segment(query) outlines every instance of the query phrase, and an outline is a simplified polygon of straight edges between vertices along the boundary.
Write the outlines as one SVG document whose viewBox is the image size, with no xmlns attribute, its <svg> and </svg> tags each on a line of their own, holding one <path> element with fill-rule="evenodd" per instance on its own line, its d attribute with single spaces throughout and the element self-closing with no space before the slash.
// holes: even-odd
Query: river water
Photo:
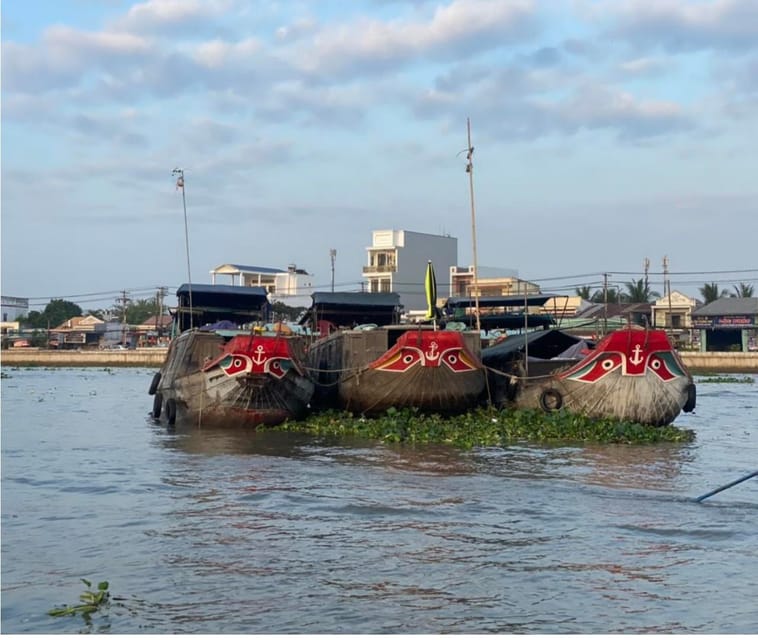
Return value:
<svg viewBox="0 0 758 640">
<path fill-rule="evenodd" d="M 697 412 L 679 417 L 675 424 L 697 431 L 694 444 L 550 446 L 522 444 L 463 452 L 439 446 L 386 446 L 372 442 L 321 439 L 292 433 L 190 430 L 171 433 L 147 418 L 152 402 L 147 393 L 153 369 L 4 369 L 2 383 L 2 633 L 381 633 L 749 633 L 758 631 L 758 478 L 753 478 L 698 503 L 692 499 L 758 469 L 758 384 L 699 384 Z M 78 579 L 109 580 L 113 605 L 87 623 L 80 617 L 53 618 L 45 614 L 51 607 L 75 603 L 84 586 Z"/>
</svg>

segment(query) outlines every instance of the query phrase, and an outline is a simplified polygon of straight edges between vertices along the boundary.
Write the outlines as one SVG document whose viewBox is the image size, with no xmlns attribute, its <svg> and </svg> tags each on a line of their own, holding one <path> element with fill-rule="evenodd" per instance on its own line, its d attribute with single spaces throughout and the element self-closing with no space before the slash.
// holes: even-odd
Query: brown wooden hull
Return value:
<svg viewBox="0 0 758 640">
<path fill-rule="evenodd" d="M 377 328 L 367 331 L 342 331 L 314 344 L 308 352 L 308 365 L 315 373 L 319 384 L 313 403 L 316 408 L 338 408 L 366 415 L 380 414 L 391 408 L 415 408 L 425 412 L 446 414 L 463 412 L 475 406 L 481 401 L 486 385 L 485 372 L 480 360 L 478 334 L 441 331 L 428 328 L 410 328 L 404 325 Z"/>
<path fill-rule="evenodd" d="M 307 376 L 298 361 L 304 350 L 301 338 L 290 336 L 240 336 L 229 341 L 213 333 L 195 331 L 182 334 L 172 343 L 155 389 L 153 416 L 169 424 L 181 423 L 190 425 L 253 428 L 260 425 L 276 425 L 288 419 L 300 419 L 307 413 L 315 385 Z"/>
<path fill-rule="evenodd" d="M 542 409 L 548 412 L 561 409 L 594 418 L 608 418 L 658 426 L 670 424 L 683 411 L 693 411 L 695 404 L 695 384 L 678 355 L 672 348 L 664 331 L 629 328 L 611 333 L 582 359 L 572 365 L 564 365 L 545 375 L 536 375 L 532 369 L 529 374 L 513 377 L 517 381 L 509 404 L 517 408 Z M 546 368 L 550 366 L 550 361 L 541 364 Z"/>
</svg>

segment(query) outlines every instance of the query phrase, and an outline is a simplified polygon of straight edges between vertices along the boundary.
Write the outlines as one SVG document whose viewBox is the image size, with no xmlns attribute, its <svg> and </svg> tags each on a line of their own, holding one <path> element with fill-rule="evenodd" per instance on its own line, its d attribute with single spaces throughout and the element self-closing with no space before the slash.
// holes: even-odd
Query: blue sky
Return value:
<svg viewBox="0 0 758 640">
<path fill-rule="evenodd" d="M 86 308 L 108 307 L 121 289 L 137 298 L 150 296 L 159 285 L 175 288 L 187 279 L 182 199 L 170 172 L 177 166 L 185 170 L 191 270 L 195 282 L 210 282 L 209 270 L 226 262 L 286 268 L 291 262 L 308 271 L 325 290 L 331 284 L 330 248 L 336 248 L 335 281 L 339 289 L 358 289 L 372 230 L 393 228 L 457 236 L 460 266 L 473 262 L 468 175 L 465 171 L 466 121 L 470 117 L 473 141 L 478 264 L 512 269 L 550 291 L 600 283 L 602 272 L 618 283 L 642 277 L 644 258 L 649 258 L 653 288 L 662 291 L 662 260 L 668 255 L 672 287 L 694 296 L 703 282 L 758 284 L 758 4 L 752 0 L 541 0 L 272 1 L 234 0 L 33 0 L 2 4 L 2 292 L 42 304 L 52 297 L 66 297 Z"/>
</svg>

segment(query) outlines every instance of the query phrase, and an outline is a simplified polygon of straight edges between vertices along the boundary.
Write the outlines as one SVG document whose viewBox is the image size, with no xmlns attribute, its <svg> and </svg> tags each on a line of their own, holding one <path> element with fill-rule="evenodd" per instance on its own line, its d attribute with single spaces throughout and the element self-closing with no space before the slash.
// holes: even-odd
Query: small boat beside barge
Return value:
<svg viewBox="0 0 758 640">
<path fill-rule="evenodd" d="M 288 419 L 304 418 L 314 391 L 314 384 L 307 375 L 304 366 L 306 345 L 304 337 L 286 331 L 286 327 L 274 325 L 274 331 L 266 331 L 263 326 L 269 316 L 270 307 L 264 287 L 184 284 L 176 291 L 179 304 L 174 313 L 174 329 L 179 335 L 173 339 L 161 369 L 154 377 L 148 392 L 154 396 L 152 416 L 170 425 L 178 423 L 193 425 L 255 428 L 260 425 L 276 425 Z"/>
<path fill-rule="evenodd" d="M 669 425 L 682 412 L 693 412 L 696 402 L 696 388 L 691 376 L 663 330 L 630 326 L 609 333 L 595 345 L 556 329 L 532 332 L 512 337 L 483 350 L 482 359 L 489 372 L 494 404 L 521 409 L 541 409 L 549 413 L 560 409 L 594 418 L 609 418 L 656 426 Z"/>
<path fill-rule="evenodd" d="M 445 330 L 435 323 L 414 325 L 400 324 L 399 296 L 395 293 L 340 293 L 314 292 L 312 306 L 300 320 L 300 324 L 308 324 L 321 335 L 308 349 L 306 366 L 316 381 L 313 409 L 335 408 L 370 416 L 381 414 L 392 408 L 400 409 L 412 407 L 427 413 L 453 414 L 466 411 L 480 403 L 487 378 L 481 362 L 479 332 Z"/>
</svg>

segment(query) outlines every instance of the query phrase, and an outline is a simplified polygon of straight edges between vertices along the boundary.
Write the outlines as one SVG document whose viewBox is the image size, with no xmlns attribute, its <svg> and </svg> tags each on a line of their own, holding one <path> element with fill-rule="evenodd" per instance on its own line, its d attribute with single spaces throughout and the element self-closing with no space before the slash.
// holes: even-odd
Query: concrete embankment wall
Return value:
<svg viewBox="0 0 758 640">
<path fill-rule="evenodd" d="M 702 373 L 758 373 L 758 352 L 680 352 L 679 355 L 686 366 L 692 374 Z"/>
<path fill-rule="evenodd" d="M 73 351 L 43 350 L 26 348 L 3 350 L 0 354 L 0 366 L 40 366 L 53 367 L 57 366 L 76 367 L 90 366 L 107 367 L 129 366 L 134 367 L 160 367 L 166 356 L 167 348 L 150 348 L 131 350 Z M 758 352 L 745 353 L 735 352 L 679 352 L 684 363 L 692 373 L 758 373 Z"/>
<path fill-rule="evenodd" d="M 129 350 L 94 350 L 90 351 L 62 350 L 39 350 L 30 348 L 3 350 L 0 354 L 0 365 L 5 366 L 80 367 L 92 366 L 103 367 L 159 367 L 165 360 L 167 348 L 149 348 Z"/>
</svg>

